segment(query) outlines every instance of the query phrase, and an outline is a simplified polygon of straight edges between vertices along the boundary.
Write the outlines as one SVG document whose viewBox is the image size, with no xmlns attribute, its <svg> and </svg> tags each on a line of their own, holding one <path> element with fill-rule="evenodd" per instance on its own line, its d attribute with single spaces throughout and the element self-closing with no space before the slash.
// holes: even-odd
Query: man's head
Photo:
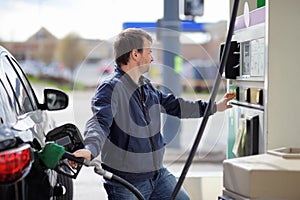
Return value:
<svg viewBox="0 0 300 200">
<path fill-rule="evenodd" d="M 118 66 L 127 65 L 131 56 L 137 56 L 134 54 L 142 54 L 144 49 L 145 48 L 149 48 L 152 43 L 152 37 L 145 31 L 141 29 L 134 28 L 130 28 L 121 32 L 117 37 L 114 43 L 114 47 L 115 61 Z"/>
</svg>

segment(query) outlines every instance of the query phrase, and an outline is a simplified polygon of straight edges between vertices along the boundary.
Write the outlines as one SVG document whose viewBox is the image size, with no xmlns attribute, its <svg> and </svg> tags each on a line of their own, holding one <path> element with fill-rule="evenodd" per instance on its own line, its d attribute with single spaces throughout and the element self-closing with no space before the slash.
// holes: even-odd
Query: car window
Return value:
<svg viewBox="0 0 300 200">
<path fill-rule="evenodd" d="M 16 109 L 14 106 L 13 102 L 8 93 L 3 83 L 2 79 L 0 79 L 0 108 L 1 106 L 0 113 L 0 127 L 4 125 L 14 124 L 15 123 L 17 118 L 16 113 Z"/>
<path fill-rule="evenodd" d="M 38 108 L 38 103 L 33 90 L 29 82 L 24 73 L 21 69 L 21 68 L 14 58 L 9 58 L 11 59 L 14 66 L 18 73 L 19 77 L 22 81 L 29 97 L 31 101 L 33 108 L 36 109 Z"/>
<path fill-rule="evenodd" d="M 17 74 L 12 64 L 8 59 L 8 56 L 2 53 L 1 58 L 1 67 L 4 73 L 4 75 L 3 73 L 4 78 L 1 77 L 3 83 L 8 92 L 9 96 L 13 98 L 13 103 L 19 115 L 24 114 L 28 112 L 33 111 L 34 109 L 32 102 L 24 86 L 24 84 L 20 79 Z"/>
<path fill-rule="evenodd" d="M 3 68 L 4 64 L 5 66 L 3 58 L 4 56 L 1 55 L 0 60 L 0 77 L 1 83 L 5 89 L 5 90 L 7 94 L 11 99 L 13 107 L 15 108 L 15 112 L 18 113 L 20 112 L 20 106 L 18 102 L 15 97 L 13 90 L 12 90 L 10 85 L 7 79 L 7 76 L 4 70 L 4 66 Z M 1 91 L 1 96 L 3 95 Z"/>
</svg>

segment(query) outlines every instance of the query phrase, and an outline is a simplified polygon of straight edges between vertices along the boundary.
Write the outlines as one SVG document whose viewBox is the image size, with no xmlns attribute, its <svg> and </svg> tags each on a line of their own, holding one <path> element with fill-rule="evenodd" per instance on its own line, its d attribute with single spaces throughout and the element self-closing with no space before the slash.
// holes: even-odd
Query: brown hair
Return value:
<svg viewBox="0 0 300 200">
<path fill-rule="evenodd" d="M 152 37 L 145 31 L 141 29 L 135 28 L 128 28 L 121 32 L 117 37 L 114 43 L 114 51 L 115 61 L 118 66 L 125 65 L 127 64 L 129 59 L 130 53 L 132 50 L 136 49 L 140 52 L 144 51 L 143 50 L 144 44 L 144 39 L 146 39 L 152 43 Z"/>
</svg>

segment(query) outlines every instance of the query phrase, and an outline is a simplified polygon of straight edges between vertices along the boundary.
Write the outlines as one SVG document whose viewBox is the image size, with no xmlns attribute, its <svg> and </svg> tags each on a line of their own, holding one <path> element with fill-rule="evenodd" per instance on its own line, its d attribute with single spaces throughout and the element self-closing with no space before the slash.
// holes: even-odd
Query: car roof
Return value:
<svg viewBox="0 0 300 200">
<path fill-rule="evenodd" d="M 0 53 L 2 54 L 4 52 L 8 54 L 8 55 L 13 57 L 11 53 L 4 47 L 0 45 Z"/>
</svg>

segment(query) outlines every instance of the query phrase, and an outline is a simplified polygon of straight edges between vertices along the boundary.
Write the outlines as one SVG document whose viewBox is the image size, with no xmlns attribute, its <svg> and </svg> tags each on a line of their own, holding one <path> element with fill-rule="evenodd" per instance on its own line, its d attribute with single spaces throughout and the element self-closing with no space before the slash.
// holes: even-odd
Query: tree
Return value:
<svg viewBox="0 0 300 200">
<path fill-rule="evenodd" d="M 48 41 L 40 41 L 39 46 L 39 50 L 36 55 L 37 57 L 36 59 L 40 60 L 47 64 L 50 64 L 53 60 L 55 54 L 55 50 L 57 47 L 57 41 L 55 40 L 52 40 Z"/>
<path fill-rule="evenodd" d="M 64 64 L 64 66 L 70 69 L 73 75 L 74 69 L 82 62 L 86 55 L 86 51 L 84 45 L 82 44 L 82 40 L 78 35 L 74 33 L 70 33 L 59 42 L 57 53 L 57 60 Z"/>
</svg>

